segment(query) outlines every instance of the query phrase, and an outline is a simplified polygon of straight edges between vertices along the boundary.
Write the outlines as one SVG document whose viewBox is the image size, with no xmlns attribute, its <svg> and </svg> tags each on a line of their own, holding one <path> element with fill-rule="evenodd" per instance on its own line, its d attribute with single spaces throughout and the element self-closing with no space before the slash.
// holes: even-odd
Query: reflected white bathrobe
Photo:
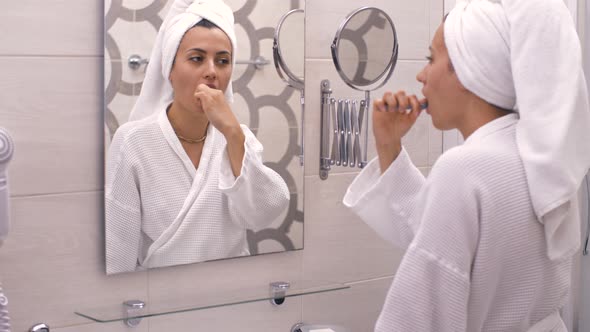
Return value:
<svg viewBox="0 0 590 332">
<path fill-rule="evenodd" d="M 105 188 L 107 273 L 116 273 L 151 267 L 158 267 L 212 260 L 249 254 L 246 238 L 246 229 L 257 230 L 267 226 L 287 208 L 289 197 L 288 189 L 282 178 L 274 171 L 263 165 L 261 154 L 263 147 L 248 128 L 242 125 L 245 136 L 245 154 L 240 177 L 234 177 L 226 150 L 226 139 L 214 126 L 209 126 L 198 170 L 192 163 L 175 134 L 166 114 L 163 110 L 143 120 L 126 123 L 116 132 L 109 150 Z"/>
<path fill-rule="evenodd" d="M 454 331 L 566 331 L 558 311 L 564 304 L 568 293 L 572 260 L 552 261 L 548 259 L 543 225 L 537 221 L 532 207 L 523 166 L 516 143 L 515 134 L 517 115 L 513 114 L 495 120 L 480 128 L 469 137 L 463 145 L 452 149 L 443 154 L 433 167 L 427 180 L 412 163 L 405 149 L 382 175 L 376 158 L 367 166 L 349 187 L 343 202 L 384 238 L 407 250 L 397 272 L 376 326 L 376 331 Z"/>
</svg>

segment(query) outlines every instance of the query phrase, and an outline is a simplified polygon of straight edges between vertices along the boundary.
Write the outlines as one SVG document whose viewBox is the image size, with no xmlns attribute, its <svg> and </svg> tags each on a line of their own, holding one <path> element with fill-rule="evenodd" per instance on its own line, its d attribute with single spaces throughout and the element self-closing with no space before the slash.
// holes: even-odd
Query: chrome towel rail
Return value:
<svg viewBox="0 0 590 332">
<path fill-rule="evenodd" d="M 270 64 L 270 61 L 262 56 L 258 56 L 254 58 L 249 60 L 237 60 L 235 64 L 242 64 L 253 65 L 257 69 L 262 69 L 263 66 Z M 138 70 L 142 65 L 146 65 L 149 63 L 149 59 L 143 58 L 140 55 L 134 54 L 128 57 L 128 66 L 133 70 Z"/>
</svg>

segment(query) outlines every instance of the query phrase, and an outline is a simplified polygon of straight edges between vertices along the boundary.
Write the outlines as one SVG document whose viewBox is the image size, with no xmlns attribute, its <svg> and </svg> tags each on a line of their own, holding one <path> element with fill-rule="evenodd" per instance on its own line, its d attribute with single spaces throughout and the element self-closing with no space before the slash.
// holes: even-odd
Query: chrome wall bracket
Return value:
<svg viewBox="0 0 590 332">
<path fill-rule="evenodd" d="M 320 179 L 327 180 L 329 172 L 334 166 L 365 168 L 367 162 L 368 126 L 368 108 L 369 100 L 367 96 L 360 101 L 347 99 L 345 100 L 341 99 L 337 100 L 331 97 L 332 93 L 329 80 L 321 80 L 321 112 L 320 155 L 320 169 L 319 171 Z M 331 152 L 330 149 L 330 140 L 331 142 Z"/>
<path fill-rule="evenodd" d="M 130 300 L 123 303 L 123 308 L 125 315 L 124 323 L 129 327 L 137 327 L 140 323 L 142 319 L 141 317 L 136 317 L 143 314 L 143 310 L 145 307 L 145 302 L 140 300 Z"/>
<path fill-rule="evenodd" d="M 320 179 L 325 180 L 328 178 L 328 174 L 331 168 L 331 162 L 329 152 L 329 130 L 330 126 L 329 122 L 330 116 L 330 99 L 332 92 L 329 80 L 321 80 L 321 109 L 320 154 L 320 168 L 319 173 Z"/>
<path fill-rule="evenodd" d="M 244 60 L 237 60 L 235 64 L 240 64 L 253 65 L 256 70 L 261 70 L 265 66 L 271 64 L 270 60 L 269 60 L 262 56 L 257 56 L 252 59 Z M 128 67 L 135 71 L 139 69 L 143 65 L 149 65 L 149 58 L 142 58 L 140 55 L 134 54 L 132 56 L 131 54 L 127 60 Z"/>
<path fill-rule="evenodd" d="M 35 325 L 29 329 L 29 332 L 50 332 L 50 330 L 49 326 L 43 323 L 35 324 Z"/>
<path fill-rule="evenodd" d="M 282 282 L 273 282 L 269 284 L 270 295 L 271 299 L 270 300 L 271 304 L 278 306 L 284 303 L 286 295 L 286 291 L 290 288 L 290 283 L 280 281 Z"/>
</svg>

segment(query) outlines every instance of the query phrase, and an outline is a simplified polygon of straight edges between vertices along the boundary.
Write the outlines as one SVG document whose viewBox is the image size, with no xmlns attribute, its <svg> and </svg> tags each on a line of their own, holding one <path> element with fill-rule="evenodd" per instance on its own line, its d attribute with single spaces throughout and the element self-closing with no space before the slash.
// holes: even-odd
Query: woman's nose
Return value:
<svg viewBox="0 0 590 332">
<path fill-rule="evenodd" d="M 419 72 L 418 73 L 416 77 L 417 81 L 422 82 L 420 83 L 425 84 L 425 67 Z"/>
<path fill-rule="evenodd" d="M 212 61 L 207 61 L 205 65 L 206 66 L 205 69 L 204 74 L 205 78 L 210 79 L 215 79 L 216 77 L 216 70 L 215 63 Z"/>
</svg>

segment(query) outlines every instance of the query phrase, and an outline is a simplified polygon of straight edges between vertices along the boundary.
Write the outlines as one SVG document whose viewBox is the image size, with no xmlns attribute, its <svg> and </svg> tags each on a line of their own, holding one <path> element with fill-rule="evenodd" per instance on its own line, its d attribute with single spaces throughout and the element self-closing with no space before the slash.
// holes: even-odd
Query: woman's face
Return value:
<svg viewBox="0 0 590 332">
<path fill-rule="evenodd" d="M 435 33 L 430 49 L 431 54 L 428 58 L 429 62 L 417 76 L 417 80 L 423 84 L 422 92 L 428 101 L 428 107 L 427 112 L 431 115 L 433 124 L 437 129 L 444 130 L 454 129 L 458 127 L 462 118 L 462 112 L 465 107 L 465 95 L 466 91 L 463 87 L 452 67 L 448 52 L 444 42 L 443 23 Z"/>
<path fill-rule="evenodd" d="M 188 30 L 182 39 L 178 49 L 176 55 L 169 78 L 174 91 L 174 103 L 185 109 L 201 111 L 201 106 L 194 97 L 196 87 L 200 84 L 206 84 L 211 88 L 221 90 L 225 92 L 230 82 L 232 71 L 232 48 L 230 40 L 226 34 L 219 28 L 209 28 L 197 26 Z"/>
</svg>

